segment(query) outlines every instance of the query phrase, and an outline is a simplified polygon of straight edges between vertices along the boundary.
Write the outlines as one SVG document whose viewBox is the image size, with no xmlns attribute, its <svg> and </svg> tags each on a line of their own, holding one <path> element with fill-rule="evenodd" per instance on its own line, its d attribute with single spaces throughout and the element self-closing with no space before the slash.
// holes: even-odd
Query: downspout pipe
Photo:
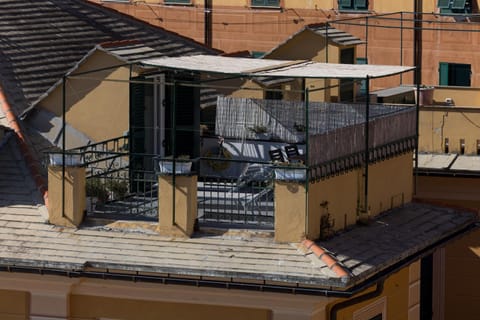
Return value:
<svg viewBox="0 0 480 320">
<path fill-rule="evenodd" d="M 31 149 L 31 145 L 28 140 L 27 136 L 23 133 L 24 131 L 22 125 L 15 114 L 3 92 L 2 88 L 0 86 L 0 105 L 5 115 L 9 125 L 13 130 L 18 140 L 21 152 L 32 177 L 33 177 L 37 188 L 43 197 L 44 203 L 48 209 L 48 185 L 46 179 L 41 175 L 40 170 L 40 165 L 38 159 L 34 157 Z"/>
<path fill-rule="evenodd" d="M 367 293 L 342 302 L 336 304 L 332 307 L 330 311 L 329 320 L 337 320 L 338 312 L 341 310 L 353 305 L 355 305 L 368 300 L 378 297 L 383 293 L 384 285 L 384 280 L 380 280 L 380 281 L 376 283 L 376 287 L 375 290 Z"/>
</svg>

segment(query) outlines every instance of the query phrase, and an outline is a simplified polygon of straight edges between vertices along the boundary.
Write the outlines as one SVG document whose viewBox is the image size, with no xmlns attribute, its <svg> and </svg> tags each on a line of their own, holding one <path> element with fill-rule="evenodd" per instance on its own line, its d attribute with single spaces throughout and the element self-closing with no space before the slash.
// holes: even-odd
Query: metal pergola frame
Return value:
<svg viewBox="0 0 480 320">
<path fill-rule="evenodd" d="M 321 63 L 302 60 L 298 61 L 239 58 L 200 55 L 174 58 L 169 57 L 132 62 L 111 67 L 116 68 L 124 66 L 130 66 L 130 75 L 128 80 L 120 79 L 103 79 L 101 80 L 132 83 L 132 69 L 134 65 L 152 68 L 157 68 L 163 71 L 183 71 L 197 73 L 213 74 L 221 77 L 215 79 L 215 81 L 221 81 L 225 79 L 239 78 L 272 77 L 287 77 L 301 79 L 309 78 L 320 79 L 342 79 L 365 80 L 367 85 L 366 105 L 365 140 L 364 193 L 364 199 L 363 210 L 368 211 L 368 177 L 369 155 L 369 117 L 370 95 L 370 80 L 394 76 L 413 71 L 417 72 L 417 67 L 337 64 Z M 84 79 L 86 75 L 111 68 L 101 68 L 78 73 L 72 72 L 62 77 L 62 203 L 62 215 L 64 215 L 65 201 L 65 160 L 66 136 L 65 132 L 66 126 L 66 85 L 69 78 Z M 308 123 L 309 105 L 309 96 L 311 92 L 325 90 L 325 87 L 312 90 L 304 87 L 303 92 L 305 105 L 306 121 Z M 416 140 L 418 145 L 418 125 L 419 99 L 416 99 Z M 309 168 L 308 157 L 308 135 L 308 124 L 305 133 L 306 153 L 306 167 Z M 177 85 L 191 85 L 193 84 L 174 81 L 166 84 L 173 85 L 174 93 Z M 305 200 L 305 206 L 308 202 L 309 179 L 306 179 L 305 184 L 306 191 Z M 171 137 L 173 150 L 175 150 L 176 138 L 174 133 Z M 175 97 L 171 102 L 173 111 L 171 116 L 175 117 Z M 418 148 L 415 148 L 415 168 L 418 164 Z M 198 86 L 203 85 L 200 79 L 193 85 Z M 239 69 L 238 64 L 243 64 L 246 69 Z M 213 61 L 215 65 L 209 65 L 206 60 Z M 420 83 L 416 83 L 417 93 L 420 88 Z M 308 209 L 305 221 L 308 227 Z M 172 188 L 175 184 L 175 174 L 174 172 Z M 150 85 L 153 81 L 144 81 Z M 175 120 L 172 124 L 175 131 Z M 175 167 L 175 158 L 172 163 Z M 173 204 L 176 198 L 172 198 Z M 175 219 L 175 211 L 172 218 Z"/>
</svg>

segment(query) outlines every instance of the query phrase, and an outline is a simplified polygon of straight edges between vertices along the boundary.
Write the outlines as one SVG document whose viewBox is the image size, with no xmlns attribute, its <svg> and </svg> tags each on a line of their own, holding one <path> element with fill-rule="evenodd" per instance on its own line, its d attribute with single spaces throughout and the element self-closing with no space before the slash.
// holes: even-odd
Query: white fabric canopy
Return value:
<svg viewBox="0 0 480 320">
<path fill-rule="evenodd" d="M 195 56 L 171 57 L 167 57 L 151 59 L 141 61 L 144 65 L 175 69 L 214 73 L 237 75 L 252 76 L 284 77 L 303 78 L 351 78 L 355 79 L 376 78 L 380 78 L 407 72 L 416 69 L 410 66 L 373 65 L 363 64 L 344 64 L 322 63 L 304 60 L 279 60 L 229 57 L 209 55 L 193 55 Z"/>
</svg>

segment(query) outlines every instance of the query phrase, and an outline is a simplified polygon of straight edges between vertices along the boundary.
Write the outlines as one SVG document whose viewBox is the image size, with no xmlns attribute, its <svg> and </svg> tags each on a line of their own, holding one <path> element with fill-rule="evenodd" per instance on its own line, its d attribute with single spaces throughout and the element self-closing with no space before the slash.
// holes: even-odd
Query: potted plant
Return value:
<svg viewBox="0 0 480 320">
<path fill-rule="evenodd" d="M 113 194 L 113 198 L 117 200 L 124 198 L 128 191 L 128 184 L 126 180 L 113 179 L 109 181 L 107 185 L 109 191 L 110 190 Z"/>
<path fill-rule="evenodd" d="M 271 138 L 271 133 L 268 132 L 268 128 L 266 126 L 262 125 L 255 125 L 252 127 L 247 128 L 254 133 L 255 133 L 255 137 L 259 139 L 268 140 Z"/>
<path fill-rule="evenodd" d="M 109 192 L 104 184 L 100 178 L 96 177 L 94 178 L 90 178 L 86 180 L 86 187 L 87 205 L 87 209 L 91 210 L 95 209 L 98 204 L 103 204 L 107 201 L 109 196 Z"/>
<path fill-rule="evenodd" d="M 295 136 L 295 140 L 297 143 L 305 141 L 306 127 L 304 124 L 294 123 L 294 127 L 295 131 L 294 136 Z"/>
<path fill-rule="evenodd" d="M 415 95 L 418 100 L 418 102 L 420 106 L 427 105 L 432 105 L 433 103 L 434 87 L 432 86 L 420 85 L 420 92 L 417 92 L 417 90 L 415 90 Z"/>
<path fill-rule="evenodd" d="M 189 155 L 181 155 L 175 159 L 175 174 L 189 174 L 191 171 L 192 162 Z M 170 156 L 166 158 L 161 158 L 158 160 L 159 168 L 159 174 L 173 174 L 174 168 L 173 156 Z"/>
<path fill-rule="evenodd" d="M 61 152 L 53 152 L 49 153 L 49 164 L 52 166 L 62 166 L 64 157 L 65 157 L 65 166 L 80 166 L 82 163 L 81 155 L 82 154 L 78 153 L 67 152 L 64 154 Z"/>
</svg>

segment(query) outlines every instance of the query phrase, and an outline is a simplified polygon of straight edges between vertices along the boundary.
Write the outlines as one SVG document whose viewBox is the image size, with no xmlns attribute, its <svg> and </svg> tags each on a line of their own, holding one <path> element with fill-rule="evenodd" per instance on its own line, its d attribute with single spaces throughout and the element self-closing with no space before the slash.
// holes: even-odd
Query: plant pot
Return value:
<svg viewBox="0 0 480 320">
<path fill-rule="evenodd" d="M 191 171 L 192 162 L 190 161 L 176 161 L 175 164 L 175 174 L 189 174 Z M 173 162 L 169 160 L 167 161 L 163 160 L 159 160 L 159 170 L 160 174 L 173 174 Z"/>
<path fill-rule="evenodd" d="M 282 168 L 275 168 L 274 173 L 275 171 L 275 177 L 277 180 L 288 181 L 305 181 L 306 179 L 306 169 L 302 168 L 291 168 L 286 167 Z"/>
<path fill-rule="evenodd" d="M 422 87 L 420 88 L 420 92 L 418 95 L 416 89 L 415 91 L 415 97 L 419 99 L 418 103 L 419 103 L 420 106 L 428 105 L 432 105 L 433 103 L 434 87 Z"/>
<path fill-rule="evenodd" d="M 80 154 L 65 154 L 65 166 L 80 166 L 82 163 Z M 62 166 L 63 162 L 63 155 L 60 153 L 51 153 L 53 154 L 49 154 L 49 164 L 53 166 Z"/>
</svg>

